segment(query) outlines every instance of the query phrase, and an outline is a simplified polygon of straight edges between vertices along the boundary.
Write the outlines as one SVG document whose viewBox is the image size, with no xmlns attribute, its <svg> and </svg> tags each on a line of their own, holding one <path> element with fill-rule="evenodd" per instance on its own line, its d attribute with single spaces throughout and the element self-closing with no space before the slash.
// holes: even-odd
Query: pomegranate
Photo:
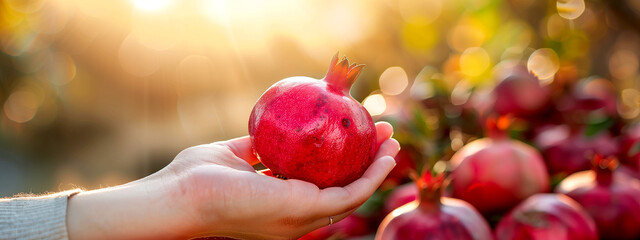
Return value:
<svg viewBox="0 0 640 240">
<path fill-rule="evenodd" d="M 384 219 L 380 226 L 376 235 L 376 240 L 397 239 L 410 240 L 419 239 L 492 239 L 491 231 L 489 225 L 475 209 L 467 203 L 461 200 L 445 197 L 441 197 L 442 192 L 445 187 L 444 175 L 440 175 L 432 177 L 430 173 L 425 173 L 422 178 L 415 182 L 419 190 L 419 199 L 404 205 L 400 208 L 396 209 Z"/>
<path fill-rule="evenodd" d="M 521 117 L 534 115 L 544 110 L 550 104 L 550 92 L 548 88 L 541 86 L 537 77 L 527 71 L 526 67 L 521 65 L 517 65 L 512 68 L 510 73 L 503 74 L 506 75 L 495 88 L 493 93 L 495 98 L 494 109 L 498 114 L 504 115 L 509 114 Z"/>
<path fill-rule="evenodd" d="M 640 239 L 640 221 L 640 181 L 623 174 L 617 174 L 614 170 L 618 164 L 617 160 L 613 157 L 605 158 L 599 155 L 595 155 L 593 163 L 593 169 L 572 174 L 561 182 L 555 192 L 563 193 L 572 198 L 582 205 L 587 212 L 592 216 L 596 223 L 601 239 Z"/>
<path fill-rule="evenodd" d="M 597 115 L 613 116 L 617 116 L 617 94 L 616 89 L 612 83 L 609 80 L 601 78 L 595 78 L 591 78 L 583 79 L 573 87 L 569 95 L 560 100 L 557 107 L 559 111 L 570 114 L 570 118 L 569 121 L 575 121 L 584 124 L 585 112 L 592 112 L 596 110 L 602 111 Z"/>
<path fill-rule="evenodd" d="M 374 124 L 370 115 L 361 104 L 351 97 L 349 89 L 360 73 L 364 65 L 350 64 L 346 57 L 339 61 L 337 53 L 332 60 L 327 75 L 321 80 L 305 77 L 292 77 L 281 80 L 269 88 L 257 101 L 251 113 L 249 123 L 249 132 L 254 150 L 261 162 L 272 171 L 274 175 L 311 182 L 322 188 L 334 186 L 343 186 L 359 178 L 373 161 L 376 145 L 376 133 Z"/>
<path fill-rule="evenodd" d="M 365 235 L 370 233 L 370 230 L 367 219 L 364 218 L 355 214 L 351 214 L 337 223 L 317 229 L 305 235 L 297 240 L 314 240 L 337 239 L 343 239 L 351 237 L 357 237 Z"/>
<path fill-rule="evenodd" d="M 610 134 L 605 132 L 592 136 L 586 136 L 583 130 L 577 128 L 571 129 L 566 125 L 560 125 L 550 128 L 540 133 L 534 140 L 539 149 L 543 152 L 548 167 L 551 174 L 560 174 L 565 176 L 575 172 L 589 169 L 590 165 L 590 159 L 593 154 L 612 155 L 618 153 L 618 147 L 614 139 Z"/>
<path fill-rule="evenodd" d="M 640 173 L 638 170 L 640 170 L 640 124 L 637 124 L 626 127 L 623 131 L 620 137 L 620 154 L 621 162 L 636 171 Z"/>
<path fill-rule="evenodd" d="M 516 207 L 506 216 L 501 219 L 496 229 L 496 238 L 499 240 L 537 240 L 535 239 L 544 240 L 550 239 L 567 240 L 573 239 L 578 240 L 598 240 L 597 228 L 594 221 L 577 202 L 562 194 L 537 194 L 528 198 Z"/>
<path fill-rule="evenodd" d="M 549 187 L 548 173 L 541 155 L 533 147 L 516 140 L 509 139 L 504 132 L 509 123 L 505 118 L 501 118 L 496 121 L 491 118 L 488 122 L 488 133 L 489 137 L 476 140 L 467 144 L 452 156 L 451 163 L 454 168 L 452 175 L 452 196 L 467 201 L 486 216 L 506 212 L 521 201 L 534 194 L 547 191 Z"/>
</svg>

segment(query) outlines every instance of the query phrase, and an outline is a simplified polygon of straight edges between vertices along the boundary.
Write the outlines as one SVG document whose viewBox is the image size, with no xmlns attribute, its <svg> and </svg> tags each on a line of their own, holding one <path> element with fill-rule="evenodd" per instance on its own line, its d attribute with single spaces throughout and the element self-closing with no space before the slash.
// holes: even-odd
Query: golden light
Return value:
<svg viewBox="0 0 640 240">
<path fill-rule="evenodd" d="M 630 88 L 628 88 L 621 91 L 621 101 L 618 105 L 618 111 L 621 116 L 626 119 L 632 119 L 637 117 L 640 113 L 640 91 Z"/>
<path fill-rule="evenodd" d="M 379 83 L 381 91 L 385 94 L 390 95 L 397 95 L 401 93 L 405 90 L 408 85 L 408 78 L 406 73 L 403 68 L 395 66 L 396 67 L 390 67 L 385 70 L 381 75 L 379 79 Z"/>
<path fill-rule="evenodd" d="M 155 50 L 147 47 L 139 42 L 131 35 L 128 35 L 122 43 L 119 50 L 118 55 L 120 63 L 123 69 L 128 73 L 138 77 L 143 77 L 148 76 L 156 72 L 160 67 L 159 53 Z"/>
<path fill-rule="evenodd" d="M 418 53 L 426 54 L 438 42 L 439 32 L 431 24 L 423 25 L 407 23 L 402 28 L 402 38 L 404 46 L 409 50 Z"/>
<path fill-rule="evenodd" d="M 638 59 L 638 57 L 634 52 L 626 50 L 616 50 L 611 56 L 608 62 L 611 75 L 618 79 L 628 79 L 633 77 L 638 74 L 638 70 L 640 66 Z"/>
<path fill-rule="evenodd" d="M 469 48 L 474 47 L 480 47 L 485 40 L 485 34 L 480 28 L 475 26 L 467 21 L 463 21 L 456 25 L 449 33 L 447 37 L 447 42 L 449 46 L 459 52 L 461 52 Z"/>
<path fill-rule="evenodd" d="M 584 12 L 585 8 L 585 4 L 584 0 L 558 0 L 556 6 L 557 6 L 558 14 L 562 17 L 566 19 L 572 20 L 578 18 Z"/>
<path fill-rule="evenodd" d="M 385 112 L 386 108 L 387 108 L 385 98 L 380 94 L 374 94 L 367 97 L 363 100 L 363 105 L 368 112 L 373 116 L 376 116 L 381 114 Z"/>
<path fill-rule="evenodd" d="M 12 9 L 19 12 L 24 13 L 33 13 L 41 9 L 46 0 L 5 0 L 5 3 Z"/>
<path fill-rule="evenodd" d="M 4 103 L 4 112 L 8 119 L 18 123 L 24 123 L 32 119 L 36 113 L 39 105 L 37 96 L 31 92 L 22 90 L 13 92 Z"/>
<path fill-rule="evenodd" d="M 486 50 L 480 47 L 472 47 L 474 48 L 469 48 L 465 50 L 462 54 L 460 58 L 460 64 L 461 72 L 465 75 L 473 77 L 479 76 L 483 73 L 489 68 L 490 64 L 490 57 Z"/>
<path fill-rule="evenodd" d="M 413 24 L 422 25 L 430 24 L 440 16 L 442 9 L 442 0 L 425 0 L 421 1 L 405 0 L 399 0 L 398 3 L 398 9 L 400 14 L 404 21 L 409 22 Z"/>
<path fill-rule="evenodd" d="M 185 34 L 185 22 L 174 14 L 162 14 L 134 13 L 131 18 L 131 32 L 138 42 L 150 48 L 157 50 L 165 50 L 170 48 L 181 42 Z"/>
<path fill-rule="evenodd" d="M 186 96 L 182 96 L 178 99 L 177 106 L 177 113 L 185 133 L 192 141 L 203 141 L 213 134 L 217 132 L 222 135 L 227 135 L 221 121 L 220 110 L 218 102 L 214 96 L 204 96 L 200 97 Z"/>
<path fill-rule="evenodd" d="M 61 52 L 53 54 L 51 55 L 52 60 L 45 66 L 46 72 L 45 71 L 46 76 L 41 76 L 48 79 L 49 81 L 55 85 L 60 86 L 66 85 L 75 78 L 76 72 L 76 66 L 74 61 L 68 54 Z"/>
<path fill-rule="evenodd" d="M 562 34 L 566 33 L 569 26 L 566 20 L 562 18 L 557 14 L 550 15 L 547 20 L 546 31 L 548 35 L 551 39 L 559 39 L 564 35 Z"/>
<path fill-rule="evenodd" d="M 132 2 L 136 8 L 145 11 L 157 11 L 165 9 L 170 5 L 171 1 L 169 0 L 132 0 Z"/>
<path fill-rule="evenodd" d="M 533 52 L 530 56 L 527 62 L 527 66 L 528 70 L 538 77 L 541 80 L 547 82 L 552 79 L 555 74 L 559 69 L 559 58 L 557 54 L 552 49 L 546 48 L 542 48 Z"/>
</svg>

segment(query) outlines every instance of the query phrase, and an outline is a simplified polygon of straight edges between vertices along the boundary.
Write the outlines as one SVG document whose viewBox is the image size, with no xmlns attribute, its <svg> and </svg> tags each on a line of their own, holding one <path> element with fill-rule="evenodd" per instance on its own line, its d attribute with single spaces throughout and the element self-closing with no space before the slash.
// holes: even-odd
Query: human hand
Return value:
<svg viewBox="0 0 640 240">
<path fill-rule="evenodd" d="M 390 139 L 393 130 L 388 123 L 377 123 L 376 128 L 380 145 L 373 163 L 361 178 L 346 186 L 321 189 L 311 183 L 295 179 L 283 180 L 256 173 L 252 166 L 260 161 L 252 154 L 250 139 L 246 137 L 192 147 L 184 150 L 164 169 L 143 179 L 113 188 L 82 193 L 70 198 L 67 223 L 71 239 L 124 238 L 190 238 L 202 236 L 225 236 L 243 239 L 292 239 L 330 223 L 330 217 L 336 222 L 346 217 L 369 198 L 395 164 L 393 157 L 400 148 L 396 140 Z"/>
</svg>

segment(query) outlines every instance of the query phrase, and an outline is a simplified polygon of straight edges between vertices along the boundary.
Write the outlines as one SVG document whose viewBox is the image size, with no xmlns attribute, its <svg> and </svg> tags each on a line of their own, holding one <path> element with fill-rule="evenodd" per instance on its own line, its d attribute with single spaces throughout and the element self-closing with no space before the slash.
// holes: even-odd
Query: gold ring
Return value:
<svg viewBox="0 0 640 240">
<path fill-rule="evenodd" d="M 333 223 L 333 216 L 331 216 L 329 217 L 330 221 L 330 224 L 328 225 L 332 225 Z"/>
</svg>

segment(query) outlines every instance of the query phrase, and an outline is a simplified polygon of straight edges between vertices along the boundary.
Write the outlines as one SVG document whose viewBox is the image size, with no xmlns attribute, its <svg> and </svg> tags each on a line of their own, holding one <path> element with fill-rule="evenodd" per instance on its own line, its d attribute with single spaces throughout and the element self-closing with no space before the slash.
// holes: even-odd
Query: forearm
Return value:
<svg viewBox="0 0 640 240">
<path fill-rule="evenodd" d="M 67 208 L 67 226 L 70 239 L 140 239 L 144 238 L 155 239 L 168 239 L 185 238 L 190 226 L 185 226 L 174 219 L 180 219 L 181 210 L 177 200 L 177 196 L 167 192 L 170 188 L 166 185 L 171 183 L 164 182 L 160 179 L 150 179 L 142 181 L 138 181 L 115 187 L 85 192 L 78 194 L 70 199 Z"/>
</svg>

